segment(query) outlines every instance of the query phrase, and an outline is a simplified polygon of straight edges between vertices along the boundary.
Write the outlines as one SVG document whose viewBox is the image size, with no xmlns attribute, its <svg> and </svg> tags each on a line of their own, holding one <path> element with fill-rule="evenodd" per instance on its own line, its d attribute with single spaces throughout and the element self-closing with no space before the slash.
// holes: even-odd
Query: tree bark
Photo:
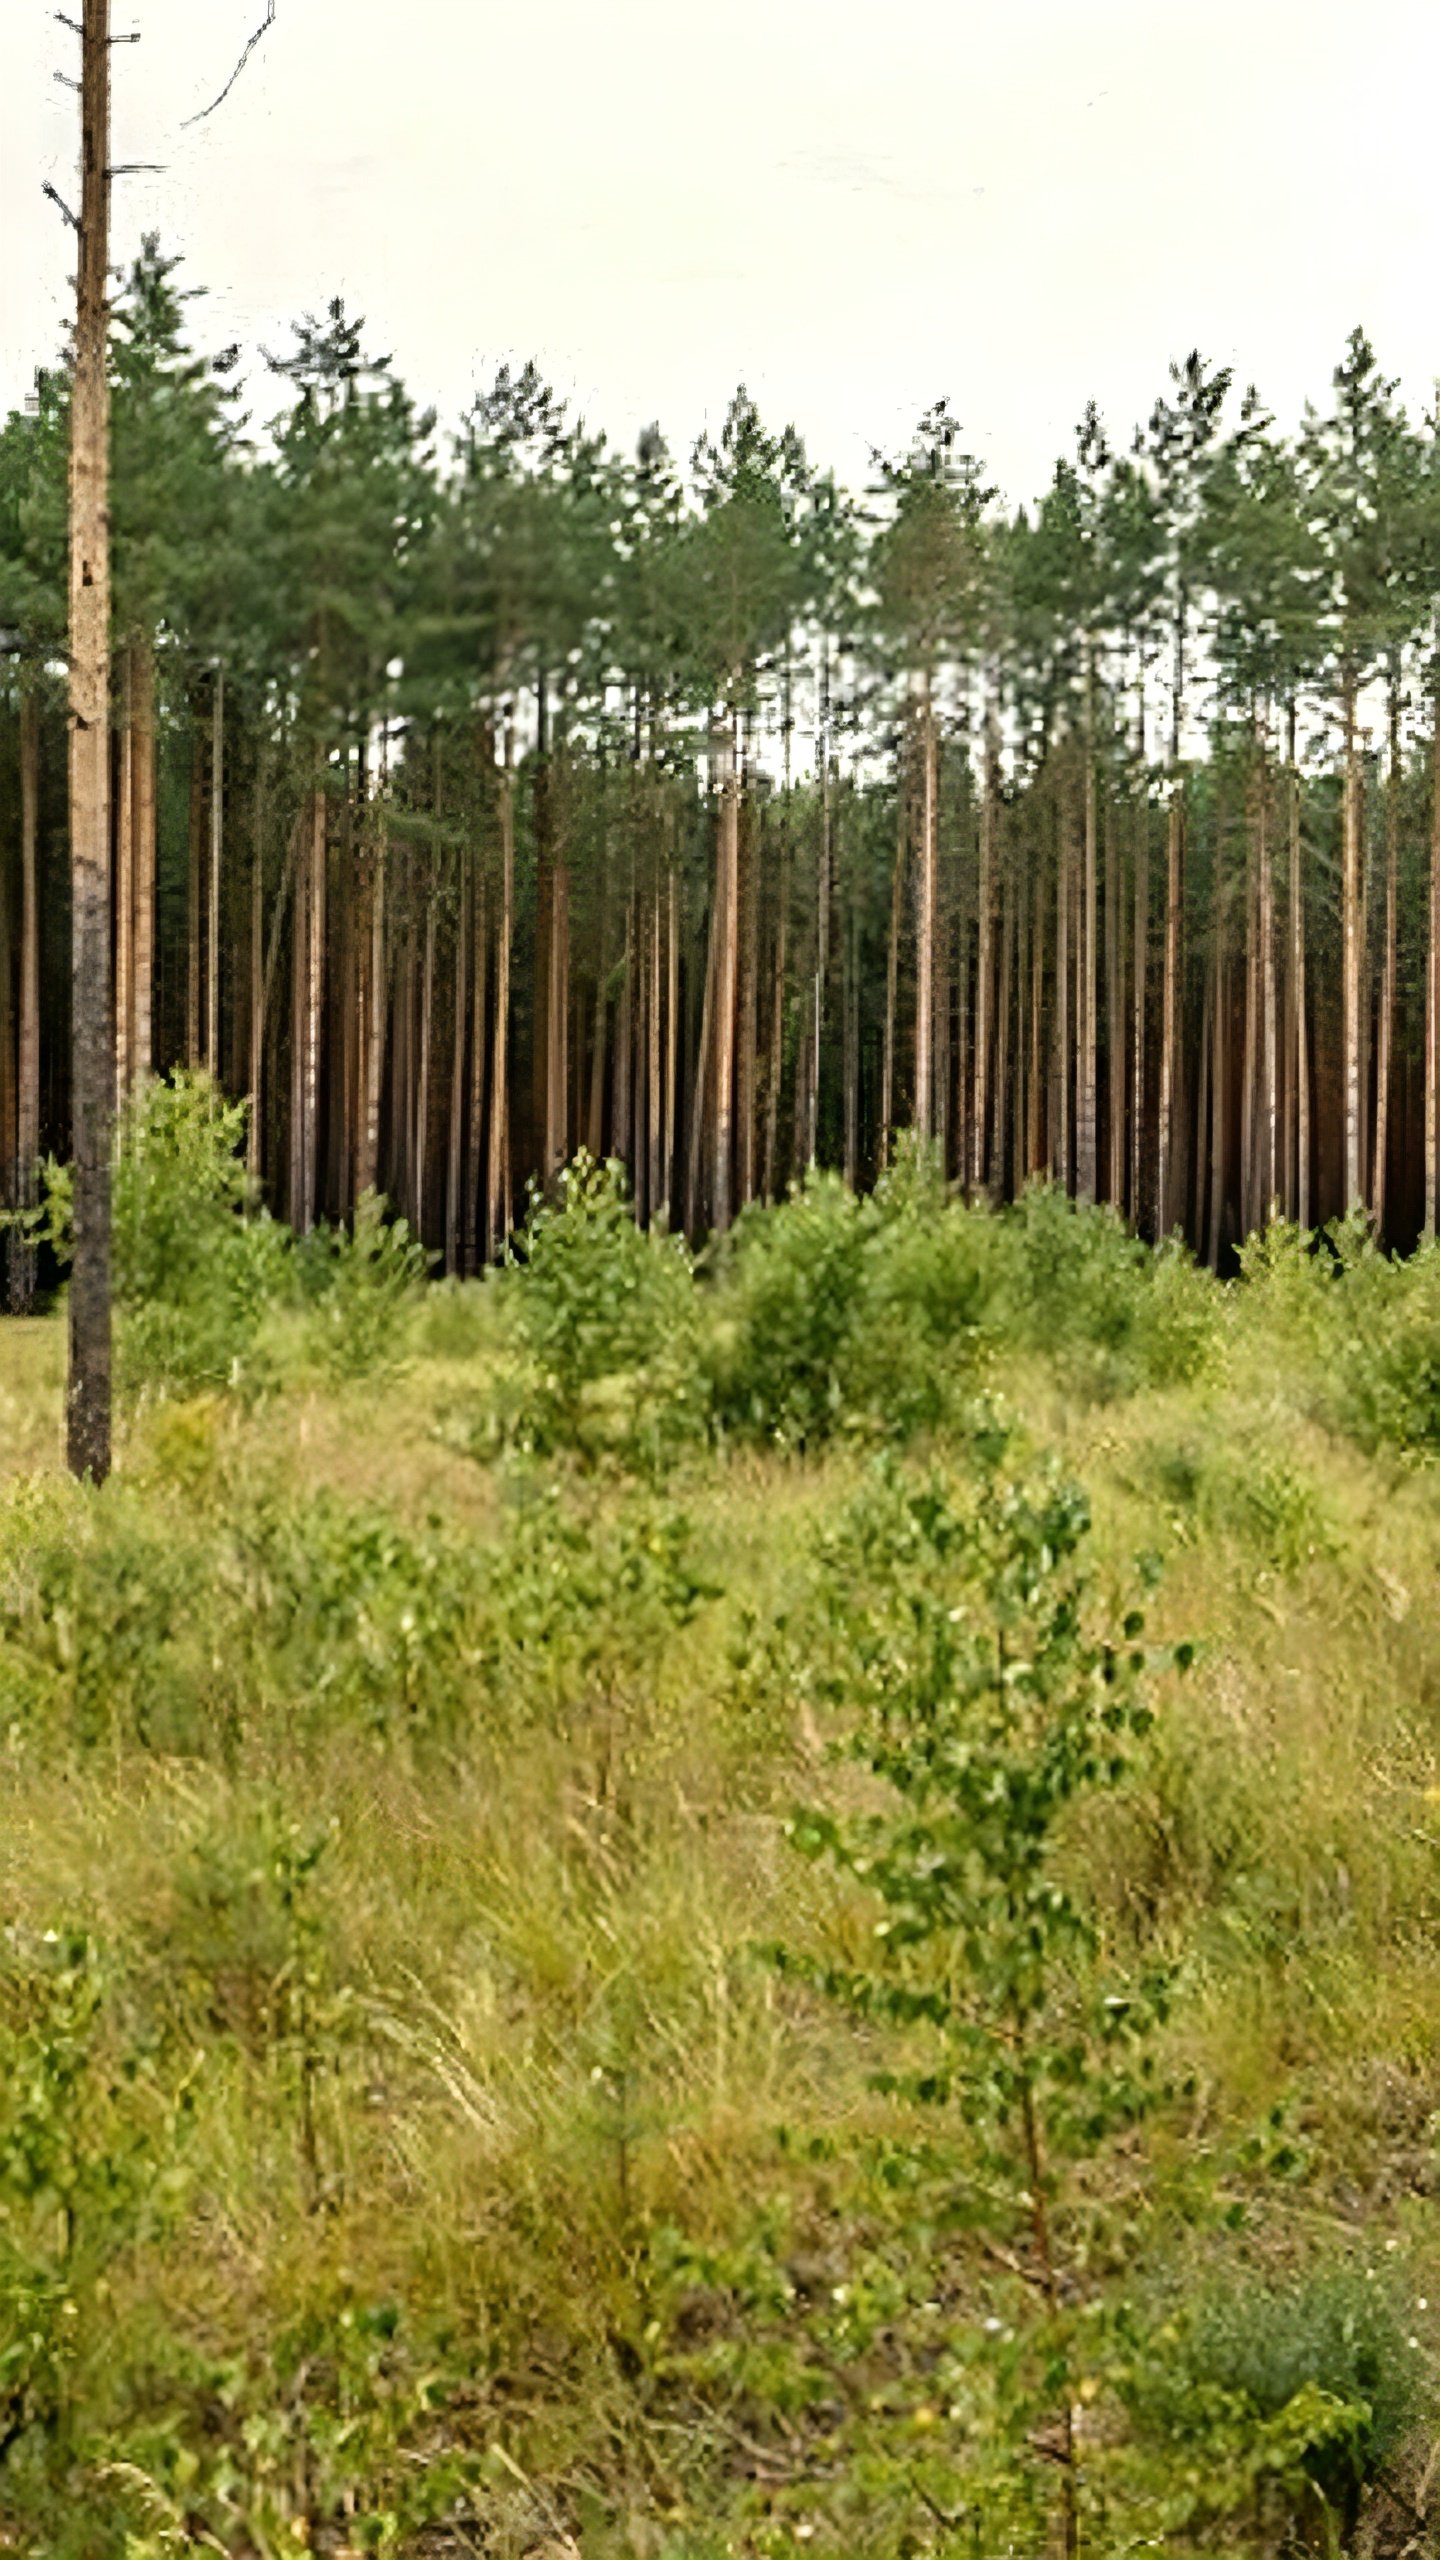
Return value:
<svg viewBox="0 0 1440 2560">
<path fill-rule="evenodd" d="M 16 1117 L 15 1201 L 22 1210 L 34 1206 L 40 1143 L 40 1051 L 38 841 L 40 762 L 40 706 L 34 678 L 27 671 L 22 677 L 20 705 L 21 857 L 21 912 Z M 9 1282 L 12 1312 L 25 1313 L 34 1300 L 35 1247 L 19 1232 L 12 1237 Z"/>
<path fill-rule="evenodd" d="M 1342 819 L 1342 881 L 1341 885 L 1342 961 L 1343 1204 L 1346 1213 L 1362 1205 L 1360 1029 L 1361 975 L 1361 861 L 1360 782 L 1356 735 L 1356 678 L 1348 665 L 1343 680 L 1344 771 Z"/>
<path fill-rule="evenodd" d="M 513 730 L 507 713 L 504 746 L 504 766 L 499 785 L 499 820 L 501 863 L 501 897 L 496 956 L 496 992 L 492 1050 L 485 1242 L 486 1261 L 498 1256 L 509 1233 L 510 1205 L 508 1191 L 508 1046 L 511 956 L 514 922 Z"/>
<path fill-rule="evenodd" d="M 121 714 L 118 744 L 114 817 L 115 867 L 114 965 L 115 969 L 115 1108 L 121 1114 L 132 1090 L 134 1005 L 133 996 L 135 887 L 134 840 L 133 659 L 128 643 L 122 652 L 119 689 Z"/>
<path fill-rule="evenodd" d="M 1182 842 L 1184 806 L 1182 785 L 1177 777 L 1173 782 L 1167 814 L 1167 846 L 1156 1182 L 1156 1237 L 1166 1236 L 1175 1222 L 1174 1199 L 1179 1007 Z"/>
<path fill-rule="evenodd" d="M 971 1154 L 968 1186 L 976 1196 L 983 1192 L 987 1177 L 986 1145 L 989 1122 L 989 1077 L 992 1031 L 993 919 L 996 821 L 998 794 L 998 724 L 993 685 L 987 690 L 983 781 L 978 864 L 975 987 L 973 1007 L 973 1097 L 970 1122 Z"/>
<path fill-rule="evenodd" d="M 110 157 L 109 0 L 84 0 L 82 59 L 82 203 L 71 419 L 69 518 L 70 544 L 70 843 L 72 894 L 72 1125 L 74 1244 L 69 1300 L 68 1460 L 73 1474 L 102 1483 L 111 1465 L 111 1130 L 114 1078 L 111 972 L 109 654 L 110 575 L 109 532 L 108 260 Z"/>
<path fill-rule="evenodd" d="M 715 929 L 719 938 L 719 962 L 715 995 L 715 1091 L 713 1125 L 713 1224 L 722 1234 L 731 1222 L 736 1028 L 738 981 L 739 804 L 733 719 L 722 736 Z"/>
<path fill-rule="evenodd" d="M 216 668 L 213 689 L 210 770 L 210 830 L 208 887 L 208 925 L 206 963 L 206 1062 L 211 1076 L 218 1082 L 221 1072 L 220 1014 L 220 931 L 224 793 L 224 670 Z"/>
<path fill-rule="evenodd" d="M 130 1047 L 132 1082 L 143 1087 L 152 1072 L 153 1035 L 156 867 L 156 748 L 154 648 L 149 633 L 141 633 L 130 644 L 133 807 L 133 841 L 132 1026 Z"/>
<path fill-rule="evenodd" d="M 1428 926 L 1426 975 L 1424 1237 L 1433 1243 L 1437 1230 L 1437 1189 L 1440 1185 L 1440 695 L 1438 695 L 1432 743 L 1432 817 L 1428 893 Z"/>
<path fill-rule="evenodd" d="M 1401 776 L 1399 727 L 1400 719 L 1398 670 L 1392 670 L 1388 706 L 1388 773 L 1385 810 L 1386 862 L 1384 945 L 1377 1036 L 1375 1121 L 1371 1201 L 1377 1235 L 1383 1236 L 1387 1207 L 1387 1171 L 1397 971 L 1398 915 L 1398 867 Z"/>
<path fill-rule="evenodd" d="M 934 716 L 931 679 L 928 669 L 922 681 L 918 713 L 921 819 L 917 887 L 916 991 L 914 1123 L 921 1142 L 929 1144 L 934 1128 L 933 1092 L 938 810 L 936 725 Z"/>
<path fill-rule="evenodd" d="M 1084 759 L 1082 865 L 1079 928 L 1077 934 L 1077 963 L 1080 982 L 1077 994 L 1077 1013 L 1076 1190 L 1081 1199 L 1094 1200 L 1098 1187 L 1097 990 L 1097 812 L 1092 709 L 1093 675 L 1087 664 L 1085 717 L 1082 741 Z"/>
</svg>

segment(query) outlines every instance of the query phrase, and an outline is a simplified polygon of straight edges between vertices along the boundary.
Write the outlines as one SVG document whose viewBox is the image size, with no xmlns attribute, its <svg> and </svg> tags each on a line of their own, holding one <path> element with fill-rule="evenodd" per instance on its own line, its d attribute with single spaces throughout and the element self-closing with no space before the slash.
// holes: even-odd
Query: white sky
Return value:
<svg viewBox="0 0 1440 2560">
<path fill-rule="evenodd" d="M 1012 499 L 1036 493 L 1089 395 L 1124 439 L 1191 343 L 1253 377 L 1286 424 L 1308 394 L 1323 402 L 1346 332 L 1361 319 L 1418 408 L 1440 369 L 1440 207 L 1433 138 L 1440 14 L 1420 0 L 1005 0 L 986 9 L 961 0 L 736 0 L 701 11 L 685 0 L 287 0 L 225 109 L 188 133 L 179 120 L 214 97 L 265 9 L 259 0 L 114 0 L 116 28 L 142 27 L 142 45 L 116 50 L 116 159 L 166 161 L 167 174 L 117 185 L 117 260 L 152 226 L 211 293 L 198 322 L 207 340 L 288 347 L 287 320 L 341 292 L 419 395 L 452 416 L 500 358 L 531 354 L 590 418 L 626 441 L 654 414 L 682 453 L 743 377 L 774 425 L 793 417 L 817 458 L 860 480 L 871 445 L 900 445 L 921 409 L 945 393 L 986 466 Z M 71 237 L 39 190 L 45 177 L 73 197 L 75 99 L 52 80 L 79 50 L 42 0 L 0 0 L 0 407 L 17 401 L 65 328 Z"/>
</svg>

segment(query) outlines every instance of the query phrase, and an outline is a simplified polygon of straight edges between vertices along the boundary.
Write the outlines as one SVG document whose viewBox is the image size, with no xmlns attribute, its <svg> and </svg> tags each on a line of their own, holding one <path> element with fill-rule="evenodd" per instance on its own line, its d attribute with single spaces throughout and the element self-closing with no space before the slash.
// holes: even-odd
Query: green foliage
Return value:
<svg viewBox="0 0 1440 2560">
<path fill-rule="evenodd" d="M 1244 2269 L 1202 2287 L 1134 2360 L 1124 2384 L 1125 2396 L 1142 2437 L 1162 2440 L 1179 2468 L 1194 2466 L 1195 2509 L 1222 2512 L 1222 2483 L 1231 2503 L 1242 2485 L 1267 2481 L 1302 2516 L 1316 2500 L 1346 2534 L 1353 2529 L 1360 2491 L 1390 2462 L 1422 2409 L 1423 2381 L 1416 2345 L 1408 2335 L 1394 2284 L 1370 2267 L 1324 2262 L 1284 2282 Z"/>
<path fill-rule="evenodd" d="M 403 1354 L 409 1316 L 419 1305 L 421 1286 L 434 1258 L 411 1235 L 406 1220 L 387 1218 L 384 1200 L 368 1191 L 357 1201 L 351 1228 L 321 1224 L 295 1248 L 296 1277 L 308 1313 L 304 1345 L 332 1382 L 378 1376 L 394 1366 Z"/>
<path fill-rule="evenodd" d="M 946 1198 L 944 1183 L 922 1148 L 907 1139 L 873 1196 L 860 1200 L 833 1174 L 813 1173 L 778 1206 L 747 1209 L 719 1254 L 710 1352 L 717 1423 L 732 1433 L 795 1448 L 812 1447 L 842 1429 L 901 1439 L 941 1423 L 976 1379 L 987 1323 L 995 1318 L 1002 1241 L 992 1221 Z"/>
<path fill-rule="evenodd" d="M 606 1455 L 650 1470 L 661 1466 L 701 1432 L 704 1418 L 692 1269 L 683 1240 L 646 1233 L 636 1226 L 619 1164 L 596 1165 L 582 1152 L 561 1175 L 559 1201 L 552 1206 L 533 1190 L 518 1268 L 507 1283 L 515 1327 L 535 1372 L 516 1419 L 517 1437 L 537 1453 L 570 1450 L 591 1462 Z"/>
<path fill-rule="evenodd" d="M 1064 1876 L 1065 1825 L 1078 1801 L 1119 1787 L 1153 1716 L 1145 1692 L 1156 1661 L 1141 1648 L 1142 1612 L 1130 1607 L 1113 1631 L 1097 1631 L 1084 1554 L 1091 1524 L 1085 1495 L 1052 1475 L 1027 1484 L 1006 1470 L 1007 1434 L 977 1433 L 973 1490 L 881 1467 L 826 1546 L 813 1677 L 819 1698 L 854 1719 L 847 1748 L 884 1790 L 878 1809 L 852 1814 L 815 1806 L 791 1823 L 791 1839 L 809 1857 L 831 1861 L 881 1902 L 870 1956 L 845 1963 L 780 1955 L 861 2019 L 899 2030 L 908 2047 L 877 2085 L 924 2105 L 956 2110 L 977 2141 L 983 2218 L 1026 2231 L 1040 2307 L 1001 2332 L 1000 2399 L 1014 2456 L 1023 2461 L 1033 2427 L 1075 2390 L 1084 2336 L 1061 2306 L 1068 2166 L 1086 2160 L 1149 2102 L 1152 2061 L 1144 2046 L 1166 2011 L 1162 1976 L 1122 1979 L 1102 1960 L 1097 1920 Z M 1074 2517 L 1076 2455 L 1068 2418 L 1061 2447 L 1063 2495 Z"/>
<path fill-rule="evenodd" d="M 1113 1208 L 1074 1201 L 1055 1185 L 1032 1185 L 1005 1218 L 1016 1245 L 1014 1322 L 1021 1339 L 1055 1359 L 1071 1386 L 1102 1401 L 1144 1387 L 1170 1387 L 1199 1377 L 1216 1346 L 1221 1299 L 1216 1287 L 1175 1239 L 1153 1252 L 1127 1229 Z"/>
</svg>

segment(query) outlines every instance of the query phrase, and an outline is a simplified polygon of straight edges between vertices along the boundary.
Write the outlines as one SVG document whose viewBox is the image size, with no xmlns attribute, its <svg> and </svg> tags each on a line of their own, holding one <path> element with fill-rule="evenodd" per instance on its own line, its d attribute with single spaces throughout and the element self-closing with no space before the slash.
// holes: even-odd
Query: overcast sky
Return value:
<svg viewBox="0 0 1440 2560">
<path fill-rule="evenodd" d="M 1346 332 L 1361 319 L 1418 408 L 1440 372 L 1440 201 L 1433 142 L 1440 16 L 1422 0 L 1008 0 L 986 9 L 953 0 L 740 0 L 705 10 L 672 0 L 287 0 L 222 112 L 186 132 L 180 120 L 212 99 L 265 10 L 258 0 L 114 0 L 116 29 L 142 28 L 143 44 L 116 50 L 116 159 L 167 162 L 166 175 L 117 183 L 116 258 L 154 226 L 211 296 L 198 321 L 207 339 L 286 347 L 288 320 L 342 292 L 419 395 L 453 415 L 501 358 L 532 355 L 590 419 L 627 441 L 654 415 L 682 451 L 744 378 L 774 424 L 793 418 L 816 456 L 861 479 L 870 447 L 901 444 L 919 411 L 943 393 L 1007 495 L 1033 495 L 1091 395 L 1118 436 L 1147 412 L 1170 359 L 1195 344 L 1258 385 L 1287 424 L 1308 394 L 1323 401 Z M 39 190 L 45 178 L 73 197 L 75 99 L 53 79 L 79 51 L 44 0 L 0 1 L 0 405 L 16 402 L 65 329 L 71 237 Z"/>
</svg>

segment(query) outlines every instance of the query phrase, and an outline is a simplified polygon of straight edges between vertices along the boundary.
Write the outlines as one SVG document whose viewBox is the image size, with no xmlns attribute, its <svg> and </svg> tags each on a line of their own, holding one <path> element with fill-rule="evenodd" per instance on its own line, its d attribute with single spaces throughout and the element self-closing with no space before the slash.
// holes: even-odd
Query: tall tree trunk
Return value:
<svg viewBox="0 0 1440 2560">
<path fill-rule="evenodd" d="M 1125 1198 L 1126 1145 L 1125 1140 L 1126 1063 L 1124 971 L 1122 858 L 1113 795 L 1107 791 L 1104 830 L 1105 882 L 1106 1016 L 1108 1199 L 1123 1212 Z"/>
<path fill-rule="evenodd" d="M 115 970 L 115 1106 L 121 1113 L 131 1093 L 134 1072 L 132 1050 L 134 1019 L 133 993 L 135 888 L 134 849 L 133 661 L 128 643 L 122 651 L 120 673 L 121 715 L 118 748 L 114 815 L 115 869 L 114 964 Z"/>
<path fill-rule="evenodd" d="M 68 1460 L 73 1474 L 101 1483 L 111 1464 L 111 1127 L 114 1075 L 111 993 L 109 632 L 110 628 L 108 318 L 110 139 L 109 0 L 83 0 L 82 87 L 82 202 L 71 414 L 69 513 L 70 751 L 69 761 L 72 904 L 72 1060 L 73 1256 L 69 1299 Z"/>
<path fill-rule="evenodd" d="M 469 967 L 472 930 L 472 882 L 468 848 L 462 845 L 456 857 L 460 867 L 460 897 L 452 981 L 451 1087 L 448 1138 L 445 1231 L 445 1269 L 450 1276 L 460 1276 L 464 1211 L 463 1184 L 465 1160 L 466 1046 L 469 1023 Z"/>
<path fill-rule="evenodd" d="M 1045 933 L 1044 927 L 1045 905 L 1042 866 L 1037 859 L 1034 868 L 1030 941 L 1030 1048 L 1028 1074 L 1028 1107 L 1024 1171 L 1025 1182 L 1037 1176 L 1042 1170 L 1043 1048 L 1043 1012 Z"/>
<path fill-rule="evenodd" d="M 1156 1227 L 1159 1238 L 1168 1234 L 1176 1221 L 1174 1194 L 1177 1127 L 1182 843 L 1184 810 L 1183 787 L 1177 775 L 1172 781 L 1167 817 L 1167 845 L 1156 1180 Z"/>
<path fill-rule="evenodd" d="M 673 1222 L 673 1188 L 676 1178 L 678 1135 L 679 1022 L 679 888 L 672 848 L 667 883 L 665 1091 L 664 1102 L 663 1173 L 658 1218 L 668 1231 Z"/>
<path fill-rule="evenodd" d="M 736 1028 L 738 985 L 739 803 L 733 718 L 722 737 L 715 929 L 719 938 L 719 962 L 715 995 L 715 1091 L 713 1125 L 713 1223 L 722 1234 L 731 1221 Z"/>
<path fill-rule="evenodd" d="M 470 1070 L 467 1170 L 465 1189 L 466 1211 L 462 1269 L 467 1277 L 474 1276 L 480 1261 L 484 1215 L 485 1077 L 485 1046 L 488 948 L 487 884 L 480 851 L 472 851 L 473 899 L 471 982 Z"/>
<path fill-rule="evenodd" d="M 427 865 L 424 890 L 425 912 L 422 967 L 418 1017 L 418 1072 L 415 1104 L 414 1179 L 412 1217 L 415 1235 L 423 1240 L 428 1206 L 428 1173 L 431 1108 L 431 1083 L 436 945 L 436 921 L 434 884 Z"/>
<path fill-rule="evenodd" d="M 894 1077 L 901 907 L 907 846 L 908 795 L 902 775 L 899 799 L 897 842 L 888 928 L 878 1164 L 882 1171 L 889 1165 L 895 1114 Z"/>
<path fill-rule="evenodd" d="M 844 1178 L 853 1191 L 859 1179 L 859 985 L 858 922 L 852 900 L 844 909 L 844 1007 L 843 1038 Z"/>
<path fill-rule="evenodd" d="M 1310 1226 L 1310 1083 L 1307 1033 L 1306 966 L 1302 862 L 1301 795 L 1295 736 L 1296 716 L 1293 696 L 1288 708 L 1287 785 L 1291 1007 L 1291 1065 L 1295 1129 L 1295 1168 L 1294 1215 L 1303 1232 Z"/>
<path fill-rule="evenodd" d="M 918 714 L 920 781 L 920 838 L 917 882 L 916 990 L 914 1120 L 921 1141 L 928 1144 L 934 1133 L 933 1097 L 938 825 L 938 755 L 931 680 L 928 670 L 922 681 Z"/>
<path fill-rule="evenodd" d="M 1424 1237 L 1433 1243 L 1437 1232 L 1437 1189 L 1440 1185 L 1440 688 L 1437 695 L 1432 745 L 1432 818 L 1428 891 L 1428 934 L 1427 938 L 1424 1137 Z"/>
<path fill-rule="evenodd" d="M 204 859 L 205 784 L 200 701 L 192 685 L 189 697 L 191 744 L 187 838 L 185 1064 L 194 1071 L 202 1063 L 202 964 L 201 931 Z"/>
<path fill-rule="evenodd" d="M 1343 1207 L 1347 1213 L 1363 1203 L 1361 1156 L 1361 1009 L 1362 967 L 1360 778 L 1356 734 L 1356 678 L 1348 664 L 1343 677 L 1344 770 L 1342 820 L 1342 1067 L 1343 1089 Z"/>
<path fill-rule="evenodd" d="M 252 806 L 249 1023 L 247 1049 L 249 1101 L 246 1160 L 252 1180 L 258 1180 L 263 1159 L 264 1045 L 265 1015 L 264 918 L 264 851 L 267 813 L 268 741 L 263 741 L 259 751 Z"/>
<path fill-rule="evenodd" d="M 1076 1187 L 1079 1198 L 1092 1201 L 1096 1196 L 1098 1172 L 1097 1005 L 1097 812 L 1092 703 L 1094 679 L 1087 652 L 1086 703 L 1083 736 L 1083 837 L 1080 914 L 1077 938 L 1077 962 L 1080 981 L 1077 997 L 1077 1012 Z"/>
<path fill-rule="evenodd" d="M 1071 974 L 1070 947 L 1071 883 L 1070 830 L 1060 811 L 1056 881 L 1055 1040 L 1056 1113 L 1054 1178 L 1067 1189 L 1071 1180 L 1070 1120 L 1071 1033 L 1070 1026 Z"/>
<path fill-rule="evenodd" d="M 364 1024 L 363 1084 L 360 1117 L 361 1125 L 356 1184 L 357 1198 L 380 1188 L 380 1134 L 388 1010 L 388 979 L 386 909 L 388 861 L 388 834 L 383 807 L 375 812 L 367 831 L 371 839 L 366 924 L 368 947 L 365 957 L 366 1002 Z"/>
<path fill-rule="evenodd" d="M 821 641 L 819 746 L 820 764 L 820 830 L 816 890 L 816 951 L 808 1085 L 808 1124 L 805 1143 L 805 1165 L 812 1167 L 817 1163 L 823 1032 L 829 965 L 829 945 L 833 858 L 833 787 L 831 741 L 831 675 L 828 633 Z"/>
<path fill-rule="evenodd" d="M 1261 906 L 1261 1140 L 1258 1144 L 1258 1194 L 1256 1223 L 1262 1230 L 1279 1210 L 1279 1029 L 1276 1025 L 1276 886 L 1271 875 L 1271 776 L 1265 730 L 1261 726 L 1261 803 L 1256 840 Z"/>
<path fill-rule="evenodd" d="M 973 1011 L 973 1049 L 970 1190 L 977 1195 L 984 1191 L 987 1174 L 985 1154 L 989 1117 L 989 1074 L 992 1040 L 993 914 L 998 789 L 998 720 L 994 681 L 987 684 L 983 781 L 979 841 L 975 983 Z"/>
<path fill-rule="evenodd" d="M 739 916 L 739 943 L 737 957 L 737 1186 L 739 1207 L 744 1208 L 754 1199 L 756 1189 L 758 968 L 758 926 L 759 818 L 749 787 L 749 756 L 747 748 L 745 797 L 741 817 L 738 878 Z"/>
<path fill-rule="evenodd" d="M 513 730 L 507 713 L 504 746 L 504 766 L 499 785 L 499 822 L 501 865 L 500 900 L 496 956 L 496 990 L 491 1072 L 485 1236 L 486 1259 L 493 1260 L 500 1252 L 509 1232 L 508 1051 L 511 958 L 514 924 Z"/>
<path fill-rule="evenodd" d="M 40 705 L 34 677 L 23 671 L 20 702 L 21 864 L 21 910 L 16 1115 L 15 1200 L 22 1210 L 34 1205 L 40 1142 L 40 1058 L 38 836 L 40 765 Z M 11 1238 L 10 1299 L 13 1312 L 26 1313 L 34 1300 L 35 1248 L 22 1233 Z"/>
<path fill-rule="evenodd" d="M 210 1073 L 218 1082 L 221 1072 L 220 1011 L 220 931 L 224 794 L 224 671 L 217 667 L 213 683 L 210 773 L 210 835 L 208 889 L 208 923 L 206 965 L 206 1062 Z"/>
<path fill-rule="evenodd" d="M 995 1027 L 996 1052 L 993 1086 L 993 1129 L 990 1151 L 990 1161 L 995 1188 L 1003 1194 L 1005 1184 L 1007 1115 L 1011 1101 L 1009 1079 L 1014 941 L 1014 902 L 1011 870 L 1007 864 L 1001 892 L 1002 917 Z"/>
<path fill-rule="evenodd" d="M 1145 1218 L 1143 1191 L 1145 1162 L 1144 1137 L 1146 1065 L 1146 1006 L 1149 942 L 1149 807 L 1143 777 L 1135 815 L 1134 891 L 1134 920 L 1132 977 L 1130 1180 L 1130 1217 L 1137 1230 L 1143 1230 Z"/>
<path fill-rule="evenodd" d="M 1375 1126 L 1372 1177 L 1372 1210 L 1377 1234 L 1383 1237 L 1387 1206 L 1387 1172 L 1397 971 L 1399 822 L 1401 789 L 1399 671 L 1392 667 L 1388 703 L 1388 770 L 1385 814 L 1386 864 L 1384 942 L 1377 1042 Z"/>
<path fill-rule="evenodd" d="M 649 950 L 650 969 L 647 1008 L 647 1218 L 652 1226 L 661 1221 L 663 1203 L 662 984 L 664 917 L 658 866 L 651 880 Z"/>
<path fill-rule="evenodd" d="M 1223 814 L 1217 806 L 1214 863 L 1213 1030 L 1211 1044 L 1211 1126 L 1209 1214 L 1207 1255 L 1212 1272 L 1218 1273 L 1223 1227 L 1228 1127 L 1227 1071 L 1228 1035 L 1222 866 Z"/>
<path fill-rule="evenodd" d="M 133 1082 L 143 1086 L 152 1072 L 153 1043 L 157 804 L 154 642 L 148 633 L 141 633 L 130 644 L 132 760 L 134 798 L 133 837 L 132 1023 L 130 1054 Z"/>
</svg>

